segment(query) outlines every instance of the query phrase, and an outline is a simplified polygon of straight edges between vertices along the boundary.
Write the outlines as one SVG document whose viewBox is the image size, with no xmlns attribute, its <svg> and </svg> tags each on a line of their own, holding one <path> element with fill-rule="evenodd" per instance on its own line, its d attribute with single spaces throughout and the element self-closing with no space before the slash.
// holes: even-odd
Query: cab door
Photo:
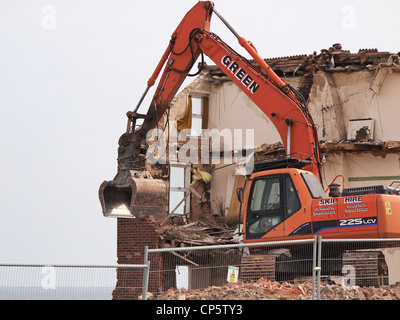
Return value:
<svg viewBox="0 0 400 320">
<path fill-rule="evenodd" d="M 286 236 L 285 220 L 291 216 L 301 208 L 300 202 L 292 181 L 289 174 L 277 174 L 255 178 L 250 189 L 250 195 L 248 203 L 246 219 L 246 239 L 266 239 L 277 238 Z"/>
</svg>

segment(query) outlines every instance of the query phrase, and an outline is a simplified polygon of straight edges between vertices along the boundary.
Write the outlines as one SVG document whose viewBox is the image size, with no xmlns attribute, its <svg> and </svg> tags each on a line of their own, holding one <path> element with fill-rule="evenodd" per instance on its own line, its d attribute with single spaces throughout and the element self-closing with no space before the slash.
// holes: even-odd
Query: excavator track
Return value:
<svg viewBox="0 0 400 320">
<path fill-rule="evenodd" d="M 242 258 L 241 265 L 241 281 L 246 282 L 256 281 L 261 278 L 272 281 L 276 280 L 275 273 L 276 275 L 276 260 L 280 255 L 250 255 Z"/>
<path fill-rule="evenodd" d="M 354 268 L 355 274 L 355 284 L 362 287 L 364 286 L 368 287 L 370 286 L 377 287 L 388 284 L 388 267 L 386 263 L 384 254 L 380 251 L 374 251 L 365 250 L 361 251 L 348 251 L 344 252 L 343 257 L 343 266 L 350 266 Z"/>
</svg>

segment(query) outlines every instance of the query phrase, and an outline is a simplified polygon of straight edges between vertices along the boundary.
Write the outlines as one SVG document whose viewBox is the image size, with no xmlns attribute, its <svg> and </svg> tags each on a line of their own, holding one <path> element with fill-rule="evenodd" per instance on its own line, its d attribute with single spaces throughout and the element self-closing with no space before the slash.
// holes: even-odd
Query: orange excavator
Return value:
<svg viewBox="0 0 400 320">
<path fill-rule="evenodd" d="M 322 168 L 318 137 L 316 127 L 306 105 L 305 99 L 289 84 L 278 76 L 259 55 L 253 44 L 240 36 L 216 10 L 211 1 L 199 1 L 185 16 L 173 34 L 157 67 L 147 83 L 147 87 L 135 110 L 127 112 L 128 122 L 126 132 L 120 137 L 118 152 L 118 173 L 112 181 L 106 181 L 100 186 L 99 195 L 103 213 L 106 217 L 133 218 L 142 215 L 160 215 L 166 212 L 167 186 L 164 181 L 153 179 L 146 169 L 146 136 L 149 130 L 155 127 L 161 117 L 165 113 L 178 90 L 200 56 L 206 55 L 257 105 L 274 124 L 286 148 L 286 156 L 282 160 L 256 165 L 253 174 L 246 180 L 247 186 L 238 190 L 239 200 L 245 208 L 243 223 L 244 242 L 249 243 L 310 238 L 315 235 L 322 235 L 326 238 L 371 238 L 371 239 L 400 237 L 400 190 L 384 186 L 376 186 L 347 189 L 337 192 L 333 187 L 328 197 L 322 185 L 321 172 Z M 248 60 L 236 52 L 216 35 L 210 31 L 211 14 L 216 14 L 237 38 L 239 43 L 250 55 L 254 62 Z M 146 115 L 137 112 L 150 88 L 162 74 Z M 143 119 L 142 125 L 137 126 L 137 119 Z"/>
</svg>

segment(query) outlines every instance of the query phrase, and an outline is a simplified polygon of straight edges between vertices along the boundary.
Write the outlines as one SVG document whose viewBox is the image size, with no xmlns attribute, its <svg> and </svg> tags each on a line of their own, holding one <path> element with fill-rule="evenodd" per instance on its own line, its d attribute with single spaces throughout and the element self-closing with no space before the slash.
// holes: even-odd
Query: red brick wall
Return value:
<svg viewBox="0 0 400 320">
<path fill-rule="evenodd" d="M 150 249 L 158 248 L 160 235 L 157 229 L 148 217 L 141 217 L 133 219 L 118 218 L 117 227 L 117 250 L 118 264 L 144 264 L 144 249 L 146 245 Z M 143 269 L 117 269 L 117 283 L 113 293 L 113 300 L 136 300 L 142 292 Z M 162 285 L 160 272 L 150 272 L 148 292 L 160 292 Z M 151 260 L 150 271 L 161 270 L 161 254 L 152 254 Z"/>
</svg>

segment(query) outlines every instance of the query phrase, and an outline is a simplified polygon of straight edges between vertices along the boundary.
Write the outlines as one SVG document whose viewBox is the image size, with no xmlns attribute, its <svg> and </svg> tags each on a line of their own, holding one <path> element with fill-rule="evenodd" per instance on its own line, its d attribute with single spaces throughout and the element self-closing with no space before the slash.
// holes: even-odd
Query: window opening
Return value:
<svg viewBox="0 0 400 320">
<path fill-rule="evenodd" d="M 187 197 L 189 191 L 188 188 L 190 184 L 190 168 L 185 166 L 171 165 L 170 168 L 170 187 L 169 214 L 175 209 L 174 214 L 184 214 L 189 213 L 190 205 L 190 197 Z"/>
</svg>

